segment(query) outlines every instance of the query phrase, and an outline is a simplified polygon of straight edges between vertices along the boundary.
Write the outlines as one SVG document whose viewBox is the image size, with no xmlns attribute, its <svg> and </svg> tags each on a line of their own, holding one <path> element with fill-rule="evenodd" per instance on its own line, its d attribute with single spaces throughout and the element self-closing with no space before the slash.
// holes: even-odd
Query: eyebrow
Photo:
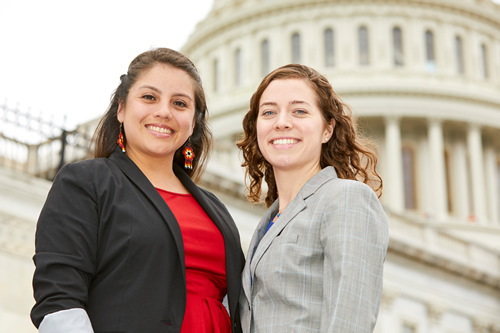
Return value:
<svg viewBox="0 0 500 333">
<path fill-rule="evenodd" d="M 294 100 L 290 102 L 289 101 L 289 105 L 300 104 L 306 104 L 310 105 L 310 104 L 304 101 L 300 100 Z M 260 107 L 267 106 L 277 106 L 277 103 L 275 102 L 265 102 L 261 104 Z"/>
<path fill-rule="evenodd" d="M 297 104 L 306 104 L 311 105 L 305 101 L 299 100 L 294 100 L 289 103 L 290 105 Z"/>
<path fill-rule="evenodd" d="M 153 86 L 149 85 L 143 85 L 138 88 L 138 89 L 142 89 L 145 88 L 150 89 L 156 91 L 156 92 L 161 94 L 162 92 L 161 90 Z M 192 101 L 193 100 L 191 96 L 187 94 L 181 93 L 175 93 L 174 92 L 173 97 L 183 97 L 187 98 Z"/>
<path fill-rule="evenodd" d="M 260 107 L 267 106 L 277 106 L 277 103 L 275 102 L 265 102 L 261 104 Z"/>
</svg>

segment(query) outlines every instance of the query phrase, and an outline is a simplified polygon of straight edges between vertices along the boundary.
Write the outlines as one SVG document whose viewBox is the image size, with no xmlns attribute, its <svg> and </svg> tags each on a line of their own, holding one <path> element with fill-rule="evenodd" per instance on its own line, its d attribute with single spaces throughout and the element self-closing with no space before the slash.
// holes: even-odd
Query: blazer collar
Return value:
<svg viewBox="0 0 500 333">
<path fill-rule="evenodd" d="M 244 291 L 248 299 L 250 299 L 251 280 L 253 280 L 256 267 L 262 257 L 276 237 L 280 235 L 282 231 L 293 218 L 300 212 L 307 207 L 306 200 L 312 195 L 323 185 L 327 182 L 332 179 L 338 178 L 334 167 L 330 166 L 325 168 L 309 179 L 299 191 L 295 197 L 285 209 L 272 227 L 266 232 L 267 227 L 270 220 L 278 211 L 279 205 L 279 198 L 273 203 L 259 223 L 250 243 L 247 258 L 247 262 L 243 274 L 244 277 L 243 286 Z"/>
<path fill-rule="evenodd" d="M 153 204 L 160 213 L 164 221 L 171 231 L 174 237 L 183 269 L 184 281 L 185 279 L 185 262 L 183 240 L 181 231 L 178 223 L 174 215 L 164 200 L 148 179 L 130 158 L 117 147 L 109 158 L 114 163 L 118 166 L 130 181 L 135 184 L 138 188 Z M 184 171 L 183 169 L 174 163 L 173 170 L 177 177 L 200 205 L 220 231 L 224 239 L 226 251 L 226 264 L 229 262 L 236 262 L 242 257 L 241 246 L 239 242 L 239 234 L 232 221 L 229 221 L 231 215 L 214 204 L 214 200 L 210 200 L 209 196 L 198 187 Z M 228 277 L 228 281 L 234 281 L 239 280 L 240 276 L 236 270 L 226 269 Z M 236 304 L 230 304 L 232 315 L 236 310 Z M 235 252 L 234 249 L 241 249 Z"/>
<path fill-rule="evenodd" d="M 164 200 L 149 180 L 134 162 L 117 146 L 109 158 L 124 174 L 144 195 L 154 206 L 157 209 L 167 226 L 170 230 L 174 238 L 183 270 L 184 281 L 185 279 L 185 262 L 183 240 L 181 231 L 178 223 L 174 215 Z"/>
</svg>

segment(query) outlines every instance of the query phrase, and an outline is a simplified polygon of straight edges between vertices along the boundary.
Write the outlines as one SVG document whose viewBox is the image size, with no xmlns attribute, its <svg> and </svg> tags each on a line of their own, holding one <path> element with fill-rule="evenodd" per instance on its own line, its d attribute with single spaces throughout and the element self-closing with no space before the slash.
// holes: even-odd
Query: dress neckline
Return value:
<svg viewBox="0 0 500 333">
<path fill-rule="evenodd" d="M 180 193 L 168 191 L 160 188 L 155 187 L 156 190 L 160 192 L 167 193 L 171 195 L 177 196 L 192 197 L 192 194 L 190 193 Z"/>
</svg>

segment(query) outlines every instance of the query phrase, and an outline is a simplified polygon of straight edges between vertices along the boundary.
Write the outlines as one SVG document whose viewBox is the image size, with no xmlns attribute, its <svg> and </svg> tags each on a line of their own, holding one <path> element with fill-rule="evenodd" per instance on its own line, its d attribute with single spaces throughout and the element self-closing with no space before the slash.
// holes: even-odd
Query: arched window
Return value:
<svg viewBox="0 0 500 333">
<path fill-rule="evenodd" d="M 235 76 L 234 78 L 236 87 L 241 85 L 242 75 L 242 70 L 241 57 L 242 57 L 241 53 L 242 53 L 240 48 L 239 48 L 235 51 L 234 58 L 234 71 Z"/>
<path fill-rule="evenodd" d="M 213 62 L 213 91 L 216 92 L 219 90 L 219 64 L 218 59 L 214 59 Z"/>
<path fill-rule="evenodd" d="M 404 193 L 405 209 L 416 209 L 416 192 L 415 169 L 415 154 L 413 149 L 404 145 L 402 148 L 403 170 Z"/>
<path fill-rule="evenodd" d="M 366 27 L 360 27 L 358 31 L 359 53 L 359 61 L 360 65 L 369 65 L 369 51 L 368 36 L 368 32 Z"/>
<path fill-rule="evenodd" d="M 459 36 L 455 36 L 455 50 L 456 56 L 455 54 L 456 62 L 456 69 L 458 74 L 463 74 L 464 72 L 463 47 L 462 40 Z"/>
<path fill-rule="evenodd" d="M 481 44 L 481 66 L 483 78 L 486 79 L 488 78 L 488 59 L 487 48 L 485 44 L 483 44 L 485 43 Z"/>
<path fill-rule="evenodd" d="M 425 33 L 426 53 L 426 69 L 431 72 L 435 72 L 436 68 L 435 56 L 434 43 L 434 37 L 433 33 L 429 30 L 428 29 Z"/>
<path fill-rule="evenodd" d="M 403 66 L 404 64 L 403 54 L 402 37 L 401 29 L 399 27 L 395 27 L 393 30 L 393 38 L 394 58 L 394 65 L 397 66 Z"/>
<path fill-rule="evenodd" d="M 270 49 L 269 42 L 267 39 L 262 41 L 261 46 L 261 75 L 264 76 L 268 74 L 270 70 Z"/>
<path fill-rule="evenodd" d="M 301 61 L 301 39 L 299 34 L 298 33 L 294 33 L 292 36 L 292 63 L 300 63 Z"/>
<path fill-rule="evenodd" d="M 328 67 L 333 67 L 335 63 L 334 52 L 334 34 L 332 29 L 329 28 L 324 31 L 324 36 L 325 66 Z"/>
</svg>

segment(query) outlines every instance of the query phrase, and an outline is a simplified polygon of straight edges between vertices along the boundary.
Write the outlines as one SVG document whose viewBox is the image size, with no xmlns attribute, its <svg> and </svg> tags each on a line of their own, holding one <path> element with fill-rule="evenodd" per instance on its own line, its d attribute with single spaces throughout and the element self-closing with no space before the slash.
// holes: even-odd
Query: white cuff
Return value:
<svg viewBox="0 0 500 333">
<path fill-rule="evenodd" d="M 72 308 L 74 309 L 63 310 L 46 315 L 39 326 L 39 333 L 94 333 L 89 317 L 85 310 L 80 308 Z"/>
</svg>

